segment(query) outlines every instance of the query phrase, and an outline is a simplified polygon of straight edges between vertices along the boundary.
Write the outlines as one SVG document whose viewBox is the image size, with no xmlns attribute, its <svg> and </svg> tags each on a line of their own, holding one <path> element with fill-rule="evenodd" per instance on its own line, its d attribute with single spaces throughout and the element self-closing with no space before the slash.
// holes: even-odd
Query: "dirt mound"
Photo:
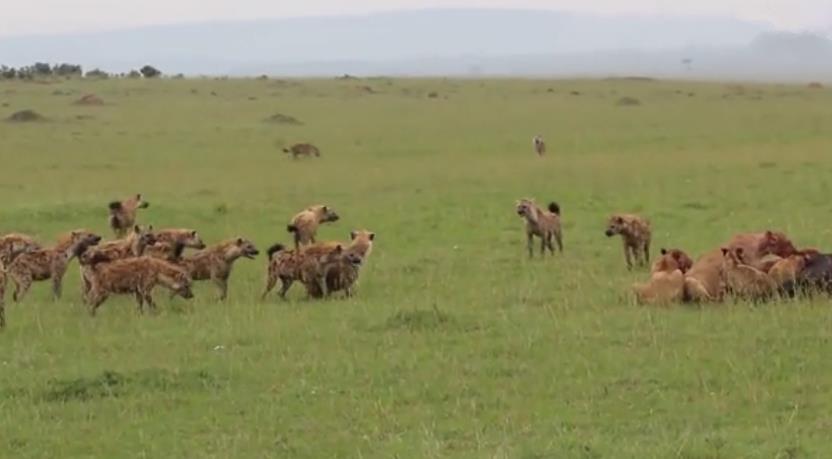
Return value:
<svg viewBox="0 0 832 459">
<path fill-rule="evenodd" d="M 14 113 L 7 118 L 8 121 L 13 122 L 31 122 L 44 121 L 46 118 L 33 110 L 28 109 L 20 111 Z"/>
<path fill-rule="evenodd" d="M 616 105 L 621 106 L 637 106 L 641 105 L 641 104 L 640 100 L 632 97 L 622 97 L 617 101 Z"/>
<path fill-rule="evenodd" d="M 263 120 L 266 122 L 279 124 L 294 125 L 302 125 L 303 123 L 299 120 L 292 116 L 286 115 L 280 113 L 276 113 Z"/>
<path fill-rule="evenodd" d="M 811 82 L 808 84 L 808 88 L 813 89 L 823 89 L 824 87 L 822 83 L 818 82 Z"/>
<path fill-rule="evenodd" d="M 74 102 L 75 105 L 94 106 L 99 106 L 104 104 L 104 100 L 94 94 L 86 94 L 79 99 Z"/>
<path fill-rule="evenodd" d="M 439 96 L 438 92 L 432 91 L 427 94 L 427 97 L 433 99 L 438 98 Z"/>
</svg>

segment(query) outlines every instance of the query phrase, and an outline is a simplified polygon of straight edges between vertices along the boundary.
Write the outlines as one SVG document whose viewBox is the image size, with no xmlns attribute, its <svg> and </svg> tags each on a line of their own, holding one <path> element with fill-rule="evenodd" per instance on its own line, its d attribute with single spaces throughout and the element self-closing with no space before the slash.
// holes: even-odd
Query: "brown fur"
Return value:
<svg viewBox="0 0 832 459">
<path fill-rule="evenodd" d="M 654 305 L 666 305 L 683 302 L 685 290 L 685 277 L 681 270 L 677 269 L 670 271 L 659 271 L 652 274 L 648 283 L 644 284 L 637 284 L 633 285 L 633 290 L 639 304 Z"/>
<path fill-rule="evenodd" d="M 0 265 L 8 267 L 12 260 L 19 254 L 26 251 L 41 249 L 42 247 L 30 236 L 24 234 L 12 233 L 0 237 Z"/>
<path fill-rule="evenodd" d="M 320 151 L 317 147 L 309 143 L 299 143 L 283 149 L 284 153 L 291 154 L 293 159 L 297 159 L 299 156 L 303 156 L 312 157 L 312 156 L 319 157 L 321 156 Z"/>
<path fill-rule="evenodd" d="M 541 239 L 541 256 L 544 256 L 547 247 L 551 254 L 554 254 L 554 248 L 553 241 L 557 243 L 560 252 L 563 252 L 561 221 L 559 206 L 554 202 L 549 205 L 549 209 L 546 210 L 536 205 L 533 199 L 522 199 L 516 203 L 516 211 L 518 215 L 525 219 L 526 225 L 527 246 L 529 257 L 533 257 L 533 239 L 535 235 Z"/>
<path fill-rule="evenodd" d="M 662 272 L 669 273 L 679 269 L 683 274 L 690 270 L 693 264 L 693 262 L 689 256 L 683 251 L 678 249 L 667 249 L 661 248 L 661 256 L 653 265 L 651 269 L 651 273 Z"/>
<path fill-rule="evenodd" d="M 775 293 L 777 286 L 774 281 L 769 275 L 746 263 L 743 257 L 744 253 L 743 249 L 738 247 L 733 249 L 726 248 L 722 248 L 723 260 L 723 270 L 727 289 L 737 298 L 749 299 L 754 301 L 761 300 L 768 298 Z"/>
<path fill-rule="evenodd" d="M 136 225 L 136 218 L 137 210 L 149 207 L 149 203 L 143 200 L 142 194 L 138 194 L 122 201 L 115 201 L 110 203 L 109 208 L 110 215 L 108 221 L 109 225 L 114 231 L 116 238 L 124 238 L 130 230 Z"/>
<path fill-rule="evenodd" d="M 238 237 L 230 239 L 177 260 L 176 264 L 184 268 L 193 281 L 201 281 L 210 280 L 214 282 L 220 290 L 220 300 L 225 300 L 227 296 L 228 283 L 235 261 L 242 257 L 252 259 L 260 253 L 251 241 Z"/>
<path fill-rule="evenodd" d="M 101 243 L 94 247 L 87 249 L 93 254 L 98 254 L 100 258 L 112 261 L 134 257 L 143 256 L 146 249 L 156 242 L 152 226 L 145 228 L 136 225 L 132 230 L 125 238 Z M 87 297 L 90 287 L 90 281 L 84 275 L 88 272 L 82 265 L 81 270 L 81 290 L 83 299 Z"/>
<path fill-rule="evenodd" d="M 201 250 L 207 247 L 196 230 L 190 229 L 166 229 L 153 232 L 155 243 L 146 249 L 145 254 L 157 258 L 169 260 L 173 254 L 177 244 L 181 244 L 183 247 Z"/>
<path fill-rule="evenodd" d="M 339 221 L 339 217 L 337 213 L 326 205 L 316 205 L 307 208 L 294 216 L 287 227 L 287 231 L 294 234 L 295 249 L 305 245 L 314 244 L 317 231 L 319 226 L 323 223 Z"/>
<path fill-rule="evenodd" d="M 646 266 L 650 260 L 651 226 L 649 220 L 636 215 L 628 214 L 614 214 L 609 218 L 607 228 L 605 233 L 607 237 L 612 237 L 619 234 L 623 240 L 625 260 L 628 268 L 632 268 L 634 260 L 639 265 Z"/>
<path fill-rule="evenodd" d="M 302 268 L 309 258 L 317 259 L 326 255 L 342 244 L 335 242 L 324 242 L 313 244 L 299 249 L 287 250 L 282 244 L 276 244 L 268 250 L 269 260 L 267 272 L 266 286 L 261 298 L 265 298 L 276 285 L 279 279 L 282 285 L 279 294 L 283 299 L 294 282 L 302 280 Z"/>
<path fill-rule="evenodd" d="M 721 300 L 723 293 L 723 258 L 722 253 L 718 248 L 705 254 L 699 258 L 685 274 L 685 298 L 690 301 L 697 302 L 708 302 Z"/>
<path fill-rule="evenodd" d="M 34 250 L 20 254 L 8 267 L 8 273 L 15 285 L 15 290 L 13 294 L 13 299 L 20 302 L 35 281 L 43 281 L 51 279 L 53 283 L 52 288 L 54 296 L 57 300 L 61 296 L 62 282 L 68 264 L 75 255 L 75 251 L 80 245 L 98 243 L 101 237 L 84 230 L 75 230 L 61 237 L 53 248 Z"/>
<path fill-rule="evenodd" d="M 326 278 L 326 290 L 325 295 L 329 296 L 333 293 L 339 291 L 344 291 L 347 297 L 353 296 L 353 289 L 359 277 L 360 269 L 369 256 L 372 251 L 375 238 L 375 233 L 365 230 L 360 230 L 351 232 L 351 241 L 349 245 L 345 246 L 344 255 L 341 260 L 329 269 Z M 316 290 L 313 294 L 319 294 Z"/>
<path fill-rule="evenodd" d="M 85 253 L 80 256 L 80 261 L 87 271 L 85 275 L 90 281 L 91 286 L 87 299 L 91 315 L 95 315 L 98 308 L 112 294 L 133 294 L 136 299 L 139 311 L 143 312 L 144 304 L 155 310 L 156 306 L 152 296 L 153 289 L 160 284 L 186 299 L 193 298 L 190 278 L 184 269 L 166 261 L 146 256 L 117 260 L 111 262 L 100 254 Z"/>
<path fill-rule="evenodd" d="M 743 257 L 746 264 L 759 269 L 763 267 L 762 260 L 768 255 L 774 255 L 785 258 L 798 252 L 792 243 L 783 232 L 766 231 L 758 233 L 745 233 L 736 235 L 724 246 L 732 250 L 737 248 L 742 249 Z"/>
<path fill-rule="evenodd" d="M 798 277 L 805 267 L 807 263 L 808 258 L 816 254 L 816 251 L 806 251 L 784 258 L 782 258 L 772 265 L 768 272 L 769 275 L 778 288 L 782 288 L 789 283 L 793 284 L 797 282 Z"/>
</svg>

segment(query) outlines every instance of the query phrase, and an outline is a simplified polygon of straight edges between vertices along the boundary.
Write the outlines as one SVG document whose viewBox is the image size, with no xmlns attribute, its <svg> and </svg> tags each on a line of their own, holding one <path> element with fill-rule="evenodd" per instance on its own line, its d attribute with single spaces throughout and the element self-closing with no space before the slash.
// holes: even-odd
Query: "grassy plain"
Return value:
<svg viewBox="0 0 832 459">
<path fill-rule="evenodd" d="M 237 234 L 253 239 L 261 249 L 290 238 L 284 228 L 292 213 L 312 203 L 330 203 L 343 219 L 322 229 L 322 239 L 346 238 L 352 228 L 374 229 L 378 240 L 355 299 L 309 303 L 297 286 L 288 301 L 259 301 L 266 260 L 240 261 L 232 279 L 229 301 L 217 303 L 213 286 L 200 284 L 191 303 L 158 292 L 159 315 L 139 317 L 130 298 L 111 299 L 92 320 L 79 301 L 77 264 L 71 265 L 62 302 L 51 301 L 47 284 L 39 284 L 22 304 L 8 305 L 9 326 L 0 336 L 0 455 L 13 458 L 88 457 L 526 458 L 791 458 L 832 456 L 832 370 L 828 356 L 832 327 L 829 302 L 644 309 L 633 305 L 628 286 L 646 273 L 625 271 L 620 242 L 603 237 L 605 218 L 612 211 L 640 212 L 653 218 L 655 247 L 679 247 L 697 255 L 725 241 L 736 231 L 783 229 L 800 245 L 832 249 L 832 154 L 832 91 L 799 86 L 710 84 L 648 81 L 270 80 L 61 81 L 50 84 L 0 83 L 0 117 L 31 108 L 48 118 L 36 123 L 0 122 L 0 230 L 29 232 L 46 242 L 77 226 L 106 233 L 106 202 L 141 191 L 152 204 L 140 219 L 157 227 L 197 227 L 210 243 Z M 552 259 L 527 259 L 515 199 L 558 200 L 564 212 L 566 252 Z M 324 151 L 320 160 L 289 160 L 277 146 L 310 140 Z M 542 159 L 532 154 L 531 137 L 544 134 L 550 152 Z M 71 102 L 90 92 L 104 99 L 103 106 L 77 106 Z M 277 113 L 296 117 L 302 126 L 263 121 Z M 639 106 L 618 106 L 621 97 L 638 98 Z"/>
</svg>

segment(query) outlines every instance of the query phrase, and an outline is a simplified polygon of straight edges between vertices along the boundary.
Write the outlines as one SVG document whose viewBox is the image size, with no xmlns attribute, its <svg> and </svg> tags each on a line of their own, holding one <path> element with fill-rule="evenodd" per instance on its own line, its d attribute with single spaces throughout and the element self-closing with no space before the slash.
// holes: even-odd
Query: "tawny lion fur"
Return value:
<svg viewBox="0 0 832 459">
<path fill-rule="evenodd" d="M 727 248 L 722 248 L 723 260 L 723 270 L 725 278 L 725 283 L 727 290 L 737 298 L 746 299 L 757 301 L 771 297 L 777 289 L 775 282 L 768 274 L 746 263 L 743 258 L 744 250 L 740 247 L 731 249 Z"/>
<path fill-rule="evenodd" d="M 655 262 L 651 270 L 651 277 L 647 284 L 633 284 L 633 290 L 639 304 L 658 305 L 666 305 L 683 302 L 685 292 L 684 273 L 692 266 L 692 261 L 686 253 L 678 249 L 661 249 L 662 256 Z"/>
</svg>

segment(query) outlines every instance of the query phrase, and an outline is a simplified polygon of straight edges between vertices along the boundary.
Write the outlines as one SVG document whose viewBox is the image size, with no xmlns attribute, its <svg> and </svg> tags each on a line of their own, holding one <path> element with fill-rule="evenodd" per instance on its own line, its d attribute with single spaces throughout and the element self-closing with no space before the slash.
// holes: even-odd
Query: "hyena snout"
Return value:
<svg viewBox="0 0 832 459">
<path fill-rule="evenodd" d="M 611 237 L 617 234 L 617 230 L 611 227 L 605 231 L 605 235 L 608 237 Z"/>
</svg>

